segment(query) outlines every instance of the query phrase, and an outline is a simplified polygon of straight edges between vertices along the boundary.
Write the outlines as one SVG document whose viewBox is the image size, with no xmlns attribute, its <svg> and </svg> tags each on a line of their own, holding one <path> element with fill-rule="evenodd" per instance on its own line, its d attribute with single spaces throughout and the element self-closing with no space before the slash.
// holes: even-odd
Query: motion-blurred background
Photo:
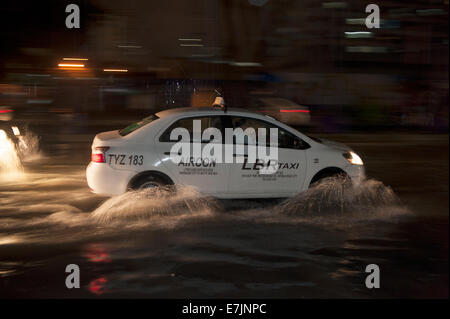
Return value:
<svg viewBox="0 0 450 319">
<path fill-rule="evenodd" d="M 80 0 L 74 1 L 43 0 L 39 1 L 1 1 L 0 31 L 2 44 L 0 64 L 0 113 L 13 113 L 16 119 L 43 124 L 67 123 L 73 129 L 92 121 L 112 120 L 125 121 L 164 109 L 185 106 L 209 106 L 219 91 L 228 105 L 258 110 L 280 118 L 311 131 L 326 132 L 377 129 L 423 130 L 437 132 L 448 131 L 448 0 L 379 1 L 381 24 L 380 29 L 368 29 L 365 24 L 367 1 L 224 0 L 155 1 L 143 0 Z M 66 29 L 66 6 L 72 2 L 80 6 L 82 26 L 78 29 Z"/>
</svg>

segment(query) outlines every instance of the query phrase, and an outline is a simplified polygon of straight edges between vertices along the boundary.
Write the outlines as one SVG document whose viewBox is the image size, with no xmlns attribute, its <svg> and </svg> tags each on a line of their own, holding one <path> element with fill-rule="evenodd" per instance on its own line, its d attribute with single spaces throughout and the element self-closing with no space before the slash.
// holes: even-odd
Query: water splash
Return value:
<svg viewBox="0 0 450 319">
<path fill-rule="evenodd" d="M 24 175 L 23 168 L 15 146 L 14 142 L 6 136 L 5 132 L 1 130 L 0 133 L 0 180 L 5 181 L 17 181 L 15 180 L 23 179 Z"/>
<path fill-rule="evenodd" d="M 156 219 L 165 220 L 170 223 L 175 220 L 169 217 L 175 217 L 176 220 L 184 216 L 198 216 L 211 214 L 217 208 L 215 200 L 202 195 L 192 187 L 182 186 L 168 186 L 128 192 L 124 194 L 109 199 L 98 208 L 91 213 L 91 218 L 100 223 L 108 223 L 116 221 L 139 221 L 152 220 L 152 224 Z"/>
<path fill-rule="evenodd" d="M 42 154 L 40 150 L 40 137 L 35 134 L 26 127 L 18 138 L 19 139 L 18 148 L 18 153 L 22 161 L 26 162 L 30 162 L 41 158 Z"/>
<path fill-rule="evenodd" d="M 334 217 L 339 218 L 350 217 L 358 219 L 385 216 L 392 216 L 404 214 L 408 210 L 402 204 L 400 200 L 394 192 L 391 187 L 386 186 L 380 181 L 369 179 L 353 185 L 344 184 L 340 178 L 328 178 L 319 184 L 287 200 L 278 207 L 278 212 L 284 215 L 294 217 L 306 217 L 310 218 L 319 217 Z"/>
<path fill-rule="evenodd" d="M 20 229 L 27 232 L 23 240 L 36 240 L 47 241 L 47 234 L 50 228 L 54 235 L 51 240 L 57 237 L 63 241 L 75 241 L 81 238 L 101 238 L 117 232 L 122 234 L 139 229 L 168 229 L 200 225 L 207 228 L 237 226 L 237 230 L 243 225 L 252 225 L 263 228 L 266 223 L 305 225 L 348 227 L 375 220 L 392 222 L 407 211 L 391 188 L 376 180 L 368 180 L 351 187 L 345 187 L 337 180 L 330 179 L 285 201 L 273 200 L 216 200 L 201 194 L 195 188 L 186 186 L 175 186 L 128 192 L 105 200 L 88 192 L 85 185 L 84 172 L 80 172 L 71 176 L 61 177 L 59 173 L 40 175 L 34 174 L 27 175 L 27 181 L 19 183 L 21 188 L 11 190 L 9 183 L 2 193 L 8 196 L 0 196 L 0 212 L 3 216 L 0 231 L 6 232 Z M 73 229 L 78 235 L 67 237 L 67 229 Z M 74 187 L 69 190 L 57 187 L 68 183 Z M 27 199 L 27 204 L 23 205 L 24 195 Z"/>
</svg>

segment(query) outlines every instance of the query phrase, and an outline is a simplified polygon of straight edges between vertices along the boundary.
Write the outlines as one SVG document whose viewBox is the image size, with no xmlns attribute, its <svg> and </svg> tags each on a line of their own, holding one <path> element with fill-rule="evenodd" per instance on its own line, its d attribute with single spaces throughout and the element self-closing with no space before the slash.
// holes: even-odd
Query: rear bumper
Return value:
<svg viewBox="0 0 450 319">
<path fill-rule="evenodd" d="M 86 173 L 87 182 L 89 187 L 94 193 L 109 196 L 113 196 L 122 194 L 126 192 L 127 190 L 128 183 L 131 179 L 136 173 L 135 171 L 123 170 L 117 170 L 112 168 L 105 163 L 99 163 L 89 162 L 91 163 L 87 166 Z"/>
</svg>

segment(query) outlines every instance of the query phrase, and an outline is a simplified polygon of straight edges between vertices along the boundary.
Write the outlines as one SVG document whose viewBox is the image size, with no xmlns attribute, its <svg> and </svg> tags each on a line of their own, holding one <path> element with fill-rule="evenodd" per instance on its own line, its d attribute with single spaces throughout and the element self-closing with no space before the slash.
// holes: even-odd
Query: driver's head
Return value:
<svg viewBox="0 0 450 319">
<path fill-rule="evenodd" d="M 237 124 L 236 127 L 239 127 L 243 129 L 244 131 L 247 127 L 248 129 L 248 122 L 247 120 L 243 118 L 244 119 L 240 119 L 236 124 Z"/>
</svg>

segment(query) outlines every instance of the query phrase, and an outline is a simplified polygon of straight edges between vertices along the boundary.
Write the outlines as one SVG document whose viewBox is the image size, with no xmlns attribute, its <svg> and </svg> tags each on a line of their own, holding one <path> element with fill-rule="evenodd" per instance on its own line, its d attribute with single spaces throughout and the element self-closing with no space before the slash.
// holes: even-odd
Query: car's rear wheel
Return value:
<svg viewBox="0 0 450 319">
<path fill-rule="evenodd" d="M 156 176 L 152 175 L 146 175 L 139 178 L 132 184 L 130 188 L 133 190 L 139 190 L 148 189 L 166 186 L 167 184 L 164 180 Z"/>
<path fill-rule="evenodd" d="M 154 181 L 148 181 L 144 182 L 144 183 L 140 185 L 138 189 L 146 189 L 158 187 L 162 186 L 162 184 Z"/>
</svg>

